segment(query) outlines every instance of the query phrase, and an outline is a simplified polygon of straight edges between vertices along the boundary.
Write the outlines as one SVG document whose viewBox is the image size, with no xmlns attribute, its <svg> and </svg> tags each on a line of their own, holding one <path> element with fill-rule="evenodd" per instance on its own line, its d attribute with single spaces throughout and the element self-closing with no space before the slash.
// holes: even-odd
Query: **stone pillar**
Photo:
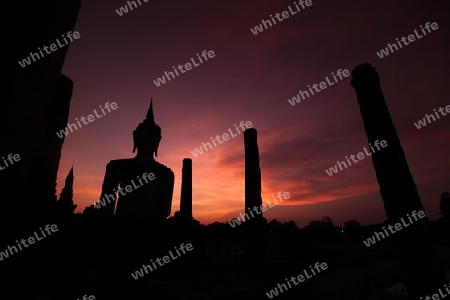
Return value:
<svg viewBox="0 0 450 300">
<path fill-rule="evenodd" d="M 193 219 L 192 218 L 192 159 L 188 158 L 183 158 L 182 177 L 181 191 L 180 208 L 180 214 L 189 220 Z"/>
<path fill-rule="evenodd" d="M 244 131 L 245 160 L 245 206 L 246 212 L 251 209 L 255 206 L 259 207 L 262 203 L 261 190 L 261 174 L 259 160 L 259 153 L 257 141 L 257 132 L 253 127 Z"/>
<path fill-rule="evenodd" d="M 264 246 L 263 223 L 262 211 L 260 215 L 254 211 L 254 207 L 260 207 L 262 203 L 261 190 L 261 175 L 259 153 L 257 141 L 257 131 L 253 127 L 244 131 L 245 163 L 245 209 L 244 213 L 247 215 L 245 223 L 247 239 L 246 255 L 248 261 L 256 261 L 262 259 L 265 251 Z"/>
<path fill-rule="evenodd" d="M 352 72 L 353 77 L 351 84 L 355 89 L 369 144 L 373 145 L 376 140 L 387 140 L 387 146 L 377 151 L 371 155 L 385 209 L 390 225 L 400 222 L 402 218 L 410 224 L 407 215 L 424 209 L 398 137 L 382 92 L 378 73 L 369 63 L 357 66 Z M 407 286 L 412 299 L 419 299 L 418 297 L 435 293 L 445 283 L 443 270 L 436 266 L 433 242 L 429 230 L 429 219 L 425 218 L 415 222 L 400 231 L 392 234 L 396 242 L 401 264 L 406 269 Z"/>
</svg>

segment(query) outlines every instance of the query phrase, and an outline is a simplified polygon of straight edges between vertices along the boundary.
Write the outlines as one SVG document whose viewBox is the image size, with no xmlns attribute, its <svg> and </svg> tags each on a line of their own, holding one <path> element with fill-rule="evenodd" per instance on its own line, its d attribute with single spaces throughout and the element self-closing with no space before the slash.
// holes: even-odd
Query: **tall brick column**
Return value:
<svg viewBox="0 0 450 300">
<path fill-rule="evenodd" d="M 405 157 L 405 155 L 392 120 L 381 89 L 380 79 L 378 73 L 369 63 L 357 66 L 352 72 L 353 77 L 351 84 L 355 89 L 368 140 L 372 145 L 375 140 L 386 140 L 388 146 L 372 154 L 372 159 L 389 223 L 393 225 L 403 219 L 409 223 L 407 215 L 414 211 L 424 210 L 420 197 Z M 435 256 L 433 243 L 429 229 L 429 219 L 425 218 L 415 222 L 392 235 L 396 242 L 400 261 L 406 272 L 407 286 L 412 299 L 417 299 L 421 296 L 430 295 L 436 292 L 438 288 L 443 286 L 445 282 L 443 270 L 435 265 Z"/>
</svg>

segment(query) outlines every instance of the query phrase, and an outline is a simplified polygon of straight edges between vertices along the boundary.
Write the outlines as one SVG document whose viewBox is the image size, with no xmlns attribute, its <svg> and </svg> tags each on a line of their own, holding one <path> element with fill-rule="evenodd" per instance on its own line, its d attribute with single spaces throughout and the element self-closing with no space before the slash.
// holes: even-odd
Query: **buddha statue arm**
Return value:
<svg viewBox="0 0 450 300">
<path fill-rule="evenodd" d="M 107 164 L 106 169 L 105 175 L 102 187 L 101 200 L 102 205 L 99 209 L 101 210 L 101 216 L 114 216 L 114 211 L 116 200 L 116 193 L 113 189 L 117 190 L 120 180 L 118 176 L 119 173 L 117 169 L 117 165 L 116 165 L 111 162 Z"/>
<path fill-rule="evenodd" d="M 166 179 L 164 182 L 160 192 L 162 193 L 157 197 L 159 198 L 158 209 L 159 215 L 164 219 L 166 219 L 171 213 L 172 199 L 173 195 L 174 183 L 174 173 L 169 169 Z"/>
</svg>

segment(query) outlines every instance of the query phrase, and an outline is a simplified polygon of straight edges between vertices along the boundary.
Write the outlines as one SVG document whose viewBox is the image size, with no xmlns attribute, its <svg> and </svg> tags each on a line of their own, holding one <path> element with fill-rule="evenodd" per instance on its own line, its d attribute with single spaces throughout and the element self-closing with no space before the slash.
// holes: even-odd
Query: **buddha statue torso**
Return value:
<svg viewBox="0 0 450 300">
<path fill-rule="evenodd" d="M 119 217 L 131 217 L 135 218 L 144 217 L 151 217 L 165 219 L 170 215 L 171 209 L 174 180 L 174 173 L 167 167 L 155 161 L 144 161 L 136 158 L 128 159 L 113 160 L 108 163 L 102 190 L 102 196 L 109 194 L 117 194 L 118 203 L 114 213 L 115 203 L 108 204 L 108 207 L 101 208 L 108 211 L 108 215 L 115 215 Z"/>
</svg>

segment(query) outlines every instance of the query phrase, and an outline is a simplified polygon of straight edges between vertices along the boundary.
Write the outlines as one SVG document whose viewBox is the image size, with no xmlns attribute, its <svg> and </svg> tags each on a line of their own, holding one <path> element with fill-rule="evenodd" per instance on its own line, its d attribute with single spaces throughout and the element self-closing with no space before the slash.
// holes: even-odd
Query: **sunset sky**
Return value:
<svg viewBox="0 0 450 300">
<path fill-rule="evenodd" d="M 161 126 L 163 136 L 156 159 L 175 173 L 172 213 L 179 210 L 182 159 L 188 157 L 193 159 L 193 215 L 203 224 L 228 221 L 244 210 L 244 142 L 241 134 L 196 157 L 190 152 L 211 138 L 225 133 L 241 121 L 250 121 L 257 130 L 262 172 L 262 201 L 281 191 L 290 193 L 291 198 L 280 205 L 265 211 L 266 219 L 293 220 L 301 227 L 328 214 L 337 226 L 350 219 L 355 219 L 366 225 L 387 219 L 370 157 L 330 177 L 324 171 L 351 154 L 356 154 L 368 145 L 354 89 L 350 85 L 351 75 L 292 107 L 287 101 L 309 85 L 319 83 L 339 69 L 351 71 L 357 65 L 368 62 L 379 71 L 384 94 L 427 214 L 432 219 L 437 219 L 440 193 L 450 190 L 450 116 L 443 117 L 419 130 L 413 124 L 436 109 L 450 104 L 450 100 L 445 91 L 450 85 L 449 1 L 362 1 L 356 0 L 334 1 L 313 1 L 312 5 L 256 35 L 249 30 L 274 15 L 294 7 L 293 1 L 212 1 L 208 0 L 180 1 L 149 1 L 120 17 L 115 11 L 127 3 L 121 0 L 102 1 L 92 0 L 83 2 L 75 29 L 82 36 L 70 44 L 63 72 L 75 82 L 69 117 L 71 123 L 109 101 L 118 103 L 118 109 L 68 135 L 64 142 L 58 175 L 58 197 L 71 166 L 74 161 L 74 201 L 79 213 L 99 199 L 106 164 L 113 159 L 133 157 L 132 132 L 144 118 L 152 96 L 156 123 Z M 381 59 L 375 54 L 397 39 L 412 34 L 427 22 L 437 22 L 440 28 Z M 214 50 L 215 57 L 158 87 L 152 82 L 174 67 L 189 62 L 204 50 Z"/>
</svg>

